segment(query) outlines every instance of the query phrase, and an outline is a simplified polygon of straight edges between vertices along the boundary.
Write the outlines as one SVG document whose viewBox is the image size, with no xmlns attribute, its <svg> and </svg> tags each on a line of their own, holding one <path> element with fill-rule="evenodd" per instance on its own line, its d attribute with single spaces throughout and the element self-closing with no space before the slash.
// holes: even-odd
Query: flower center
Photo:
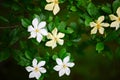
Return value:
<svg viewBox="0 0 120 80">
<path fill-rule="evenodd" d="M 54 3 L 57 4 L 59 3 L 58 0 L 54 0 Z"/>
<path fill-rule="evenodd" d="M 67 67 L 64 63 L 63 66 L 63 68 L 66 68 Z"/>
<path fill-rule="evenodd" d="M 97 28 L 98 30 L 101 26 L 98 22 L 96 26 Z"/>
<path fill-rule="evenodd" d="M 36 29 L 35 32 L 38 33 L 39 31 L 40 30 Z"/>
<path fill-rule="evenodd" d="M 35 67 L 34 71 L 37 72 L 39 71 L 39 68 L 37 67 Z"/>
<path fill-rule="evenodd" d="M 118 21 L 120 21 L 120 17 L 119 16 Z"/>
</svg>

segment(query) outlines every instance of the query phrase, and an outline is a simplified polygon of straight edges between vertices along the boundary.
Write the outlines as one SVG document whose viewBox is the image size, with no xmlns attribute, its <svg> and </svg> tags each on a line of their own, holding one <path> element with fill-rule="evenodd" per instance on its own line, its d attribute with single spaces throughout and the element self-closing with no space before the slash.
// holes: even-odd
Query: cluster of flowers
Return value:
<svg viewBox="0 0 120 80">
<path fill-rule="evenodd" d="M 100 16 L 96 22 L 90 22 L 90 26 L 93 27 L 95 27 L 91 30 L 91 34 L 96 34 L 97 33 L 97 29 L 98 30 L 100 34 L 104 34 L 104 28 L 102 27 L 110 27 L 108 26 L 113 27 L 115 27 L 117 31 L 120 26 L 120 7 L 119 7 L 116 12 L 117 14 L 117 16 L 113 15 L 114 14 L 109 15 L 110 18 L 113 22 L 111 24 L 102 22 L 104 21 L 104 16 Z"/>
<path fill-rule="evenodd" d="M 30 66 L 26 67 L 26 69 L 29 73 L 30 71 L 29 78 L 33 78 L 36 77 L 34 78 L 39 79 L 41 75 L 41 73 L 46 73 L 47 72 L 45 68 L 42 66 L 44 66 L 46 62 L 45 61 L 41 61 L 39 62 L 35 59 L 33 59 L 32 63 L 32 67 Z M 59 58 L 56 58 L 56 61 L 57 65 L 53 68 L 55 71 L 59 71 L 59 77 L 63 76 L 64 74 L 69 75 L 70 75 L 70 68 L 68 67 L 73 67 L 75 64 L 72 62 L 68 62 L 70 61 L 70 57 L 68 56 L 64 58 L 63 61 Z"/>
</svg>

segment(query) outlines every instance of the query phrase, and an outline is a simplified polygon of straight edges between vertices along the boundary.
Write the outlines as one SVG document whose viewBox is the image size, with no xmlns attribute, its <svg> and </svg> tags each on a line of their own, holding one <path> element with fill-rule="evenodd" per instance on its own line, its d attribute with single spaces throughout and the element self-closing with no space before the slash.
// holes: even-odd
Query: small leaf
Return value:
<svg viewBox="0 0 120 80">
<path fill-rule="evenodd" d="M 77 9 L 75 6 L 73 6 L 69 9 L 74 12 L 78 10 Z"/>
<path fill-rule="evenodd" d="M 101 9 L 106 13 L 111 14 L 112 13 L 111 9 L 107 6 L 103 6 Z"/>
<path fill-rule="evenodd" d="M 21 19 L 21 24 L 22 22 L 23 27 L 27 28 L 30 24 L 30 21 L 28 19 L 24 18 L 25 19 Z"/>
<path fill-rule="evenodd" d="M 104 51 L 104 44 L 101 42 L 99 42 L 98 44 L 97 42 L 96 49 L 98 52 L 99 54 L 103 49 Z"/>
</svg>

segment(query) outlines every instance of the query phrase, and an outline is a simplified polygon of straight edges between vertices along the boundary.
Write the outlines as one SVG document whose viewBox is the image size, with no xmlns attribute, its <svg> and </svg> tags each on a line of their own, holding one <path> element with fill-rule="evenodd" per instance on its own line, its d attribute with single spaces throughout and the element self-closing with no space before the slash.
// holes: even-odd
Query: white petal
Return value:
<svg viewBox="0 0 120 80">
<path fill-rule="evenodd" d="M 57 4 L 55 4 L 53 11 L 54 15 L 56 15 L 60 10 L 59 5 Z"/>
<path fill-rule="evenodd" d="M 61 59 L 59 58 L 57 58 L 56 61 L 58 65 L 63 65 L 63 63 Z"/>
<path fill-rule="evenodd" d="M 57 71 L 60 71 L 62 67 L 58 65 L 56 65 L 53 69 Z"/>
<path fill-rule="evenodd" d="M 40 22 L 38 25 L 38 29 L 44 28 L 46 26 L 46 22 L 44 21 Z"/>
<path fill-rule="evenodd" d="M 54 28 L 52 32 L 52 33 L 55 38 L 57 36 L 57 32 L 58 32 L 57 28 Z"/>
<path fill-rule="evenodd" d="M 90 26 L 92 27 L 96 26 L 96 23 L 94 22 L 90 22 Z"/>
<path fill-rule="evenodd" d="M 40 33 L 37 33 L 37 38 L 36 38 L 39 43 L 40 43 L 43 37 L 42 36 Z"/>
<path fill-rule="evenodd" d="M 69 62 L 70 58 L 68 55 L 67 58 L 66 56 L 63 60 L 64 65 L 65 64 Z"/>
<path fill-rule="evenodd" d="M 70 75 L 70 69 L 68 68 L 65 69 L 66 73 L 65 71 L 66 75 Z"/>
<path fill-rule="evenodd" d="M 54 39 L 53 35 L 50 33 L 48 33 L 47 38 L 48 39 Z"/>
<path fill-rule="evenodd" d="M 99 28 L 99 33 L 102 34 L 104 34 L 104 28 L 102 27 Z"/>
<path fill-rule="evenodd" d="M 46 69 L 42 67 L 40 68 L 39 69 L 41 73 L 46 73 Z"/>
<path fill-rule="evenodd" d="M 58 33 L 57 37 L 60 38 L 62 38 L 66 35 L 63 33 Z"/>
<path fill-rule="evenodd" d="M 29 26 L 28 27 L 28 32 L 30 32 L 34 31 L 34 29 L 32 25 L 31 25 Z"/>
<path fill-rule="evenodd" d="M 36 74 L 35 73 L 34 71 L 29 74 L 29 78 L 34 78 Z"/>
<path fill-rule="evenodd" d="M 60 39 L 58 39 L 58 43 L 59 45 L 63 45 L 64 44 L 64 40 Z"/>
<path fill-rule="evenodd" d="M 34 18 L 32 22 L 32 24 L 34 27 L 36 29 L 38 25 L 38 19 L 36 18 Z"/>
<path fill-rule="evenodd" d="M 49 47 L 52 47 L 53 50 L 57 45 L 55 41 L 53 40 L 51 40 L 47 42 L 46 43 L 45 45 Z"/>
<path fill-rule="evenodd" d="M 53 0 L 46 0 L 48 3 L 51 2 L 55 1 Z"/>
<path fill-rule="evenodd" d="M 73 67 L 75 64 L 76 63 L 70 62 L 66 64 L 68 67 Z"/>
<path fill-rule="evenodd" d="M 35 71 L 31 72 L 29 75 L 29 78 L 33 78 L 36 77 L 34 78 L 39 79 L 41 75 L 41 73 L 39 72 L 33 72 Z"/>
<path fill-rule="evenodd" d="M 54 6 L 54 3 L 49 3 L 51 4 L 47 4 L 45 7 L 45 11 L 46 10 L 52 11 Z"/>
<path fill-rule="evenodd" d="M 38 35 L 35 34 L 37 33 L 33 31 L 30 33 L 30 37 L 28 38 L 34 38 Z"/>
<path fill-rule="evenodd" d="M 97 28 L 95 27 L 91 30 L 91 34 L 96 34 L 97 32 Z"/>
<path fill-rule="evenodd" d="M 107 23 L 101 23 L 101 26 L 105 27 L 109 27 L 109 24 Z"/>
<path fill-rule="evenodd" d="M 59 72 L 59 77 L 63 76 L 65 73 L 66 72 L 65 69 L 61 69 Z"/>
<path fill-rule="evenodd" d="M 33 67 L 36 67 L 37 65 L 37 60 L 35 59 L 33 59 L 32 64 Z"/>
<path fill-rule="evenodd" d="M 38 63 L 38 67 L 44 66 L 46 62 L 45 61 L 41 61 Z"/>
<path fill-rule="evenodd" d="M 112 14 L 110 15 L 109 16 L 112 21 L 114 20 L 117 20 L 118 19 L 115 15 Z"/>
<path fill-rule="evenodd" d="M 117 12 L 118 17 L 120 17 L 120 7 L 118 8 L 116 14 Z"/>
<path fill-rule="evenodd" d="M 116 27 L 116 30 L 119 28 L 120 24 L 118 21 L 115 21 L 111 23 L 110 27 Z"/>
<path fill-rule="evenodd" d="M 104 16 L 100 16 L 97 21 L 99 23 L 103 22 L 104 20 Z"/>
<path fill-rule="evenodd" d="M 29 72 L 33 71 L 35 69 L 33 67 L 29 66 L 25 68 L 27 69 L 26 70 Z"/>
<path fill-rule="evenodd" d="M 45 29 L 41 29 L 40 32 L 42 35 L 47 36 L 48 34 L 47 30 Z"/>
</svg>

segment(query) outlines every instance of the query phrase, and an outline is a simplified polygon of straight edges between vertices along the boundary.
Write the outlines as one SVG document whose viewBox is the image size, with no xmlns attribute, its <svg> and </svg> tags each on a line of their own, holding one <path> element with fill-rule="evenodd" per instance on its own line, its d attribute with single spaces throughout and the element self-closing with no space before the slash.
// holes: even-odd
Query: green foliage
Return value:
<svg viewBox="0 0 120 80">
<path fill-rule="evenodd" d="M 96 44 L 96 49 L 98 52 L 99 54 L 103 49 L 104 51 L 104 44 L 101 42 L 100 42 Z"/>
</svg>

